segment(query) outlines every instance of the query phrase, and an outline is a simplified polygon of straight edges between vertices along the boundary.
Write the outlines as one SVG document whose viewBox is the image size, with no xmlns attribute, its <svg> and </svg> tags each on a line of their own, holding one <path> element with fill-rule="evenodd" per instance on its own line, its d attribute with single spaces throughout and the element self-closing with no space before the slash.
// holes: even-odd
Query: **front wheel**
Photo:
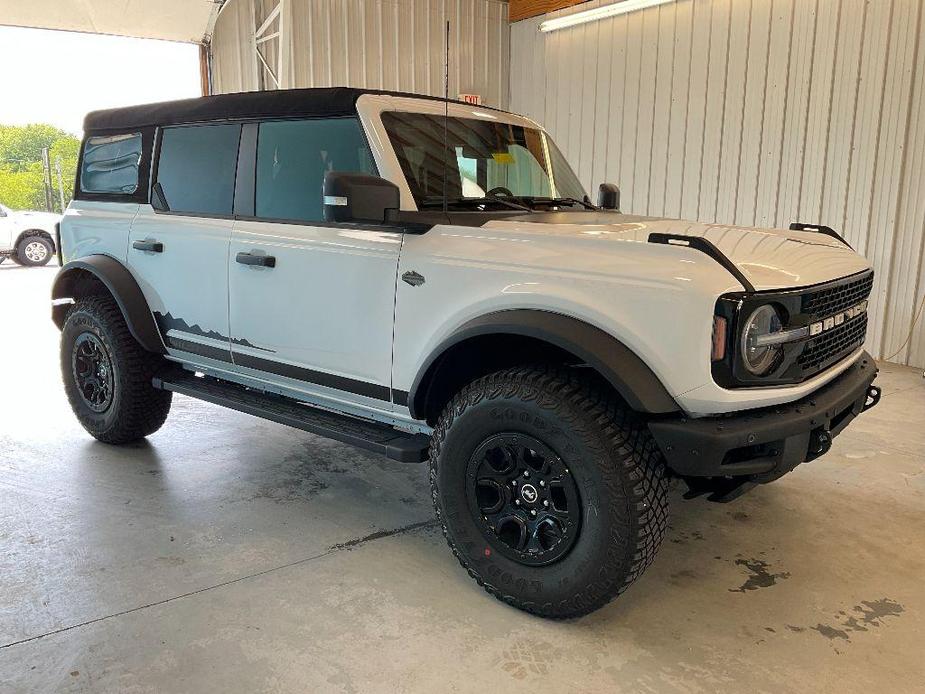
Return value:
<svg viewBox="0 0 925 694">
<path fill-rule="evenodd" d="M 113 444 L 123 444 L 137 440 L 157 431 L 165 421 L 171 405 L 172 392 L 154 389 L 151 378 L 163 363 L 163 358 L 146 350 L 133 338 L 115 301 L 106 295 L 81 298 L 69 312 L 62 330 L 60 355 L 62 376 L 67 396 L 77 418 L 85 429 L 98 440 Z"/>
<path fill-rule="evenodd" d="M 50 260 L 53 254 L 53 248 L 50 242 L 45 238 L 41 236 L 28 236 L 21 240 L 17 247 L 15 257 L 17 263 L 21 265 L 34 267 L 46 265 Z"/>
<path fill-rule="evenodd" d="M 435 508 L 447 541 L 463 567 L 493 596 L 516 607 L 544 617 L 562 618 L 582 616 L 599 608 L 624 591 L 651 563 L 666 531 L 668 516 L 667 481 L 664 460 L 645 427 L 605 388 L 580 377 L 574 369 L 542 366 L 513 368 L 481 378 L 466 387 L 448 404 L 435 429 L 431 449 L 431 484 Z"/>
</svg>

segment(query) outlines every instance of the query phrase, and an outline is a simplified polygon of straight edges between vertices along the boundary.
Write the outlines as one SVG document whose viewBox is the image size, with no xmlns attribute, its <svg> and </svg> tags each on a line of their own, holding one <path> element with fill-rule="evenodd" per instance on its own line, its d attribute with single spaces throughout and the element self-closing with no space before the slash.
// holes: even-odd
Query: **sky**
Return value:
<svg viewBox="0 0 925 694">
<path fill-rule="evenodd" d="M 32 123 L 49 123 L 76 135 L 81 135 L 84 115 L 90 110 L 197 96 L 201 96 L 198 46 L 184 43 L 0 26 L 0 125 L 21 125 Z"/>
</svg>

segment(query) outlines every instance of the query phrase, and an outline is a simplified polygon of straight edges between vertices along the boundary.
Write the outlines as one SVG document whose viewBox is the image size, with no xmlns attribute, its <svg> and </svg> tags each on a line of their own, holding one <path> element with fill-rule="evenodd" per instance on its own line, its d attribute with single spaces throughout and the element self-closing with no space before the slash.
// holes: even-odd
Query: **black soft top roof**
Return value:
<svg viewBox="0 0 925 694">
<path fill-rule="evenodd" d="M 362 94 L 379 94 L 435 100 L 440 98 L 417 94 L 390 91 L 340 87 L 331 87 L 234 93 L 88 112 L 84 121 L 84 133 L 120 131 L 138 128 L 224 119 L 275 117 L 313 117 L 354 115 L 357 100 Z"/>
</svg>

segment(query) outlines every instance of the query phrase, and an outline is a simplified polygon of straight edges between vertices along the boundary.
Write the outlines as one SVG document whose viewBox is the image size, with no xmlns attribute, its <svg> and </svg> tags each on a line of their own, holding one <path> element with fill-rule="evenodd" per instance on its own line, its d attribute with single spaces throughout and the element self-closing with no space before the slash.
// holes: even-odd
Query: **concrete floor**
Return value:
<svg viewBox="0 0 925 694">
<path fill-rule="evenodd" d="M 116 449 L 91 440 L 72 417 L 59 383 L 56 330 L 48 319 L 48 291 L 55 269 L 26 270 L 1 265 L 0 416 L 0 692 L 500 691 L 655 692 L 924 691 L 925 682 L 925 384 L 920 371 L 884 365 L 882 405 L 854 423 L 825 458 L 728 506 L 682 501 L 676 488 L 672 527 L 659 557 L 643 579 L 611 606 L 581 620 L 558 624 L 533 618 L 494 601 L 462 572 L 434 526 L 424 466 L 401 465 L 293 430 L 178 396 L 165 428 L 141 445 Z"/>
</svg>

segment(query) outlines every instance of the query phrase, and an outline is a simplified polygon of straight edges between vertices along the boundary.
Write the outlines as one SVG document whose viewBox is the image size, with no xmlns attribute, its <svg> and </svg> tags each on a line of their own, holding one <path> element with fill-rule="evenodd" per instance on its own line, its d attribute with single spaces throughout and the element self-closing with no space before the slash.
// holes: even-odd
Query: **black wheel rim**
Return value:
<svg viewBox="0 0 925 694">
<path fill-rule="evenodd" d="M 72 368 L 74 380 L 78 391 L 85 404 L 95 412 L 103 412 L 108 409 L 112 402 L 114 387 L 114 379 L 112 365 L 107 351 L 100 339 L 91 333 L 85 332 L 78 336 L 74 344 L 72 355 Z"/>
<path fill-rule="evenodd" d="M 546 565 L 562 559 L 574 545 L 579 533 L 581 516 L 580 500 L 576 484 L 567 464 L 548 446 L 534 437 L 516 433 L 502 433 L 491 436 L 476 448 L 468 463 L 466 485 L 467 501 L 473 516 L 492 548 L 507 557 L 522 564 L 534 566 Z"/>
</svg>

